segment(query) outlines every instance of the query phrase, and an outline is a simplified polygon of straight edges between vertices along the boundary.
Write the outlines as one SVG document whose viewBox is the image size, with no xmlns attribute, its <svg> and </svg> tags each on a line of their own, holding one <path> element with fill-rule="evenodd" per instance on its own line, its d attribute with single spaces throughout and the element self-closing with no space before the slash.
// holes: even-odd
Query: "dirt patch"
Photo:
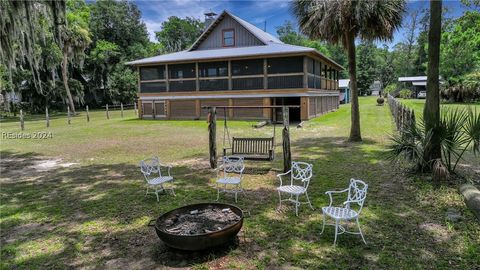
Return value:
<svg viewBox="0 0 480 270">
<path fill-rule="evenodd" d="M 447 229 L 443 226 L 439 224 L 427 222 L 426 222 L 419 225 L 419 228 L 426 231 L 431 235 L 433 236 L 435 242 L 443 242 L 448 240 L 452 237 L 451 236 Z"/>
</svg>

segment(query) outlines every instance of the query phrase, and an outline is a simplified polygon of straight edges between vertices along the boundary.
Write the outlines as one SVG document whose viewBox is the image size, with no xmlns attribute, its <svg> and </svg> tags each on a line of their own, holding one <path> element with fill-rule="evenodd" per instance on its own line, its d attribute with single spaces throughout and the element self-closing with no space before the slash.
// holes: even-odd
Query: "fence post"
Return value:
<svg viewBox="0 0 480 270">
<path fill-rule="evenodd" d="M 24 110 L 20 109 L 20 125 L 22 132 L 24 129 L 24 120 L 23 111 Z"/>
<path fill-rule="evenodd" d="M 86 118 L 88 123 L 90 120 L 89 113 L 89 109 L 87 104 L 86 107 Z"/>
<path fill-rule="evenodd" d="M 121 103 L 121 118 L 125 117 L 124 116 L 123 111 L 123 103 Z"/>
<path fill-rule="evenodd" d="M 67 114 L 68 124 L 70 125 L 71 124 L 71 120 L 70 109 L 71 108 L 67 107 Z"/>
<path fill-rule="evenodd" d="M 138 116 L 137 109 L 137 105 L 135 101 L 134 102 L 134 108 L 135 116 Z"/>
<path fill-rule="evenodd" d="M 50 125 L 49 118 L 49 116 L 48 107 L 46 107 L 45 110 L 46 124 L 47 129 Z"/>
<path fill-rule="evenodd" d="M 110 119 L 109 115 L 108 104 L 106 104 L 106 115 L 107 119 Z"/>
</svg>

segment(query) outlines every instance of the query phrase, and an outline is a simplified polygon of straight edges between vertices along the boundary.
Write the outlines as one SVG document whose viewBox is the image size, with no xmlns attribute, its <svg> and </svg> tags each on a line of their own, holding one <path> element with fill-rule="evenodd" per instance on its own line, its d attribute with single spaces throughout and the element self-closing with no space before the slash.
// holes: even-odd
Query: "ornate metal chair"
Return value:
<svg viewBox="0 0 480 270">
<path fill-rule="evenodd" d="M 358 219 L 362 209 L 367 194 L 368 184 L 360 180 L 351 179 L 349 187 L 346 189 L 338 191 L 327 191 L 326 194 L 329 195 L 330 203 L 328 207 L 322 207 L 323 217 L 323 223 L 321 235 L 323 232 L 325 227 L 326 217 L 327 216 L 335 220 L 335 224 L 326 224 L 335 226 L 335 232 L 334 245 L 336 245 L 337 235 L 341 234 L 346 233 L 361 235 L 363 242 L 366 244 Z M 348 192 L 347 199 L 348 200 L 344 201 L 341 207 L 332 206 L 333 202 L 332 194 L 345 193 L 343 192 Z M 358 227 L 358 232 L 354 232 L 346 230 L 339 222 L 343 221 L 346 222 L 351 221 L 354 220 Z M 352 206 L 357 209 L 352 209 Z"/>
<path fill-rule="evenodd" d="M 310 181 L 312 177 L 312 164 L 307 163 L 303 162 L 292 162 L 292 167 L 288 172 L 276 175 L 280 181 L 280 185 L 277 189 L 279 196 L 279 209 L 282 205 L 282 201 L 289 201 L 295 203 L 295 211 L 297 217 L 298 215 L 298 206 L 303 203 L 303 204 L 308 203 L 311 209 L 314 210 L 314 209 L 309 199 L 307 191 L 309 186 Z M 284 185 L 282 178 L 286 176 L 286 175 L 290 175 L 290 182 Z M 306 195 L 307 202 L 299 202 L 299 196 L 304 194 Z M 282 199 L 281 194 L 284 193 L 290 195 L 288 199 Z M 298 185 L 294 184 L 298 181 Z"/>
<path fill-rule="evenodd" d="M 167 188 L 165 184 L 169 182 L 173 182 L 174 180 L 170 173 L 172 166 L 164 164 L 161 164 L 159 158 L 156 156 L 150 159 L 140 161 L 140 168 L 143 175 L 147 184 L 147 188 L 145 196 L 149 193 L 155 193 L 158 201 L 159 201 L 158 193 L 167 190 L 171 190 L 173 195 L 175 196 L 174 190 L 173 186 L 168 187 Z M 166 168 L 166 174 L 162 174 L 161 167 Z M 149 189 L 153 189 L 153 192 L 149 192 Z"/>
<path fill-rule="evenodd" d="M 245 168 L 244 163 L 244 158 L 237 156 L 226 156 L 222 158 L 223 162 L 216 170 L 217 172 L 217 178 L 216 182 L 217 186 L 217 201 L 219 200 L 220 192 L 229 193 L 235 193 L 235 202 L 237 202 L 237 196 L 238 192 L 244 192 L 241 183 L 243 177 L 243 173 Z M 233 188 L 227 188 L 227 186 L 233 186 Z"/>
</svg>

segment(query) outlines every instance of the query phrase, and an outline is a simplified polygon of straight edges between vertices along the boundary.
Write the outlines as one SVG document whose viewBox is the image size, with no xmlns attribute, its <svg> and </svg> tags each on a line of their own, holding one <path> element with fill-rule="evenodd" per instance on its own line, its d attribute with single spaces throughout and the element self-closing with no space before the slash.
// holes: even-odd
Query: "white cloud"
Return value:
<svg viewBox="0 0 480 270">
<path fill-rule="evenodd" d="M 229 2 L 217 1 L 206 1 L 172 0 L 165 1 L 146 1 L 142 2 L 142 12 L 149 36 L 151 41 L 156 41 L 154 32 L 161 30 L 161 23 L 166 20 L 171 16 L 176 16 L 181 18 L 190 17 L 201 19 L 203 19 L 205 12 L 211 10 L 215 12 L 219 12 L 226 8 Z"/>
</svg>

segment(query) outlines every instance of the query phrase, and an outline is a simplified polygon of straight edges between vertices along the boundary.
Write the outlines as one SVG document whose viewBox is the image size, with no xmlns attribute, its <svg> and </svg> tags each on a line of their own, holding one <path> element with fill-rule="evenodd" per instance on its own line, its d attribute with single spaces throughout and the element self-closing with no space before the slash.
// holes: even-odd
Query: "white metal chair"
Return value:
<svg viewBox="0 0 480 270">
<path fill-rule="evenodd" d="M 167 190 L 171 190 L 173 195 L 175 196 L 175 194 L 173 186 L 164 185 L 169 182 L 173 182 L 174 180 L 170 173 L 172 166 L 160 163 L 160 159 L 156 156 L 150 159 L 140 161 L 140 168 L 143 175 L 147 184 L 147 188 L 145 196 L 149 193 L 155 193 L 158 201 L 159 201 L 158 193 Z M 166 174 L 162 174 L 161 167 L 166 168 Z M 153 192 L 149 192 L 149 189 L 153 189 Z"/>
<path fill-rule="evenodd" d="M 365 240 L 358 220 L 364 204 L 367 194 L 368 184 L 360 180 L 352 179 L 351 178 L 349 187 L 346 189 L 338 191 L 327 191 L 326 194 L 329 195 L 330 203 L 328 207 L 322 207 L 323 217 L 323 225 L 321 235 L 323 232 L 325 227 L 326 217 L 327 216 L 335 220 L 335 224 L 326 224 L 329 225 L 335 226 L 335 234 L 334 245 L 336 245 L 337 235 L 345 233 L 361 235 L 363 242 L 367 244 Z M 333 202 L 332 194 L 337 193 L 343 193 L 348 191 L 347 200 L 343 202 L 341 207 L 332 206 Z M 358 227 L 358 232 L 347 231 L 339 222 L 343 221 L 345 222 L 352 221 L 354 220 Z M 352 209 L 352 206 L 357 209 Z"/>
<path fill-rule="evenodd" d="M 280 185 L 277 189 L 279 196 L 279 209 L 282 205 L 282 201 L 289 201 L 295 203 L 295 211 L 297 217 L 298 215 L 298 206 L 303 203 L 303 204 L 308 203 L 311 209 L 314 210 L 314 209 L 309 199 L 307 191 L 309 186 L 310 181 L 312 177 L 312 164 L 307 163 L 303 162 L 292 162 L 292 167 L 288 172 L 276 175 L 280 181 Z M 284 185 L 282 178 L 289 174 L 290 176 L 290 182 Z M 306 195 L 307 202 L 299 202 L 299 196 L 304 194 Z M 281 194 L 284 193 L 290 195 L 288 199 L 282 199 Z M 299 182 L 299 185 L 295 185 L 295 182 Z"/>
<path fill-rule="evenodd" d="M 217 172 L 217 178 L 216 182 L 217 186 L 217 201 L 219 200 L 220 192 L 229 193 L 235 193 L 235 202 L 237 202 L 237 196 L 238 192 L 244 192 L 241 184 L 245 167 L 243 157 L 235 156 L 226 156 L 222 158 L 223 162 L 216 170 Z M 227 186 L 233 186 L 233 188 L 227 188 Z"/>
</svg>

